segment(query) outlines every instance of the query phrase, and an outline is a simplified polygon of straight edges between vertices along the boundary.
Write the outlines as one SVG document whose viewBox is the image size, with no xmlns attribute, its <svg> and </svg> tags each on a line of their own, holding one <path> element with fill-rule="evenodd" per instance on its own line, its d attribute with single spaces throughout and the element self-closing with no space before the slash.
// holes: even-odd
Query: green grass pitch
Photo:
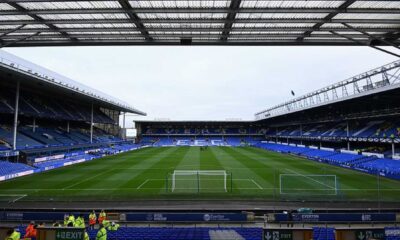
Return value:
<svg viewBox="0 0 400 240">
<path fill-rule="evenodd" d="M 398 201 L 400 193 L 400 182 L 355 171 L 319 163 L 293 156 L 285 155 L 249 147 L 210 147 L 202 152 L 199 147 L 164 147 L 162 148 L 145 148 L 135 151 L 91 161 L 34 175 L 27 176 L 0 183 L 0 201 L 16 200 L 21 201 L 29 201 L 102 200 L 168 199 L 258 199 L 279 201 L 282 200 L 317 200 L 360 201 Z M 220 188 L 221 184 L 220 180 L 214 180 L 215 184 L 207 183 L 207 177 L 200 183 L 209 187 L 200 188 L 200 191 L 189 191 L 170 192 L 170 175 L 174 170 L 226 170 L 229 174 L 227 192 Z M 289 177 L 282 180 L 282 173 Z M 323 177 L 326 175 L 335 176 L 336 180 L 332 177 Z M 209 192 L 207 189 L 218 190 Z"/>
</svg>

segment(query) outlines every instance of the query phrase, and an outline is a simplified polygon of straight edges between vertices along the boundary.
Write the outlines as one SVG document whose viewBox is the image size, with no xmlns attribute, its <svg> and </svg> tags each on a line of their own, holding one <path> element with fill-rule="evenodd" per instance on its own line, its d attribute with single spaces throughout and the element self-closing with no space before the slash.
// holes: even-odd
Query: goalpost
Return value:
<svg viewBox="0 0 400 240">
<path fill-rule="evenodd" d="M 280 174 L 279 179 L 279 184 L 280 194 L 293 195 L 338 195 L 338 181 L 336 175 L 324 175 L 310 174 L 306 175 L 302 174 Z"/>
<path fill-rule="evenodd" d="M 230 175 L 224 170 L 175 170 L 170 176 L 170 181 L 167 180 L 167 190 L 169 188 L 171 192 L 191 193 L 192 192 L 228 192 L 228 178 Z"/>
</svg>

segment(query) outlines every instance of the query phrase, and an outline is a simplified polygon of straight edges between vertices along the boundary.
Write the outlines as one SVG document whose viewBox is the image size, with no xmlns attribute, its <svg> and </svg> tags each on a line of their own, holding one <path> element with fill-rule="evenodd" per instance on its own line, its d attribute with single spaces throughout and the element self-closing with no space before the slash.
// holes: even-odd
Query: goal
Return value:
<svg viewBox="0 0 400 240">
<path fill-rule="evenodd" d="M 315 195 L 338 195 L 338 184 L 336 175 L 319 175 L 311 174 L 313 175 L 293 174 L 280 174 L 280 194 L 297 195 L 308 195 L 306 196 Z"/>
<path fill-rule="evenodd" d="M 189 193 L 212 192 L 228 192 L 229 184 L 231 187 L 231 175 L 224 170 L 175 170 L 171 175 L 167 177 L 167 191 L 178 193 Z"/>
</svg>

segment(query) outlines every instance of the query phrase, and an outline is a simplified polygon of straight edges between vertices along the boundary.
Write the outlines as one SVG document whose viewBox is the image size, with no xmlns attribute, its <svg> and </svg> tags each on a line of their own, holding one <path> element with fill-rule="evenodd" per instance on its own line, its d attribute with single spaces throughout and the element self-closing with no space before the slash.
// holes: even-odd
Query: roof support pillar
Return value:
<svg viewBox="0 0 400 240">
<path fill-rule="evenodd" d="M 349 139 L 350 135 L 349 123 L 350 122 L 346 121 L 346 126 L 347 124 L 346 129 L 347 143 L 347 150 L 350 150 L 350 143 Z"/>
<path fill-rule="evenodd" d="M 93 108 L 93 104 L 92 102 L 91 109 L 91 114 L 90 129 L 90 143 L 93 143 L 93 113 L 94 115 L 93 111 L 94 113 Z"/>
<path fill-rule="evenodd" d="M 125 124 L 126 118 L 126 114 L 124 111 L 123 116 L 123 140 L 126 140 L 126 128 Z"/>
<path fill-rule="evenodd" d="M 123 127 L 125 130 L 125 124 L 126 114 L 124 111 L 123 116 Z"/>
<path fill-rule="evenodd" d="M 15 101 L 14 114 L 14 118 L 13 135 L 13 150 L 16 150 L 17 146 L 17 136 L 18 118 L 19 106 L 20 88 L 20 82 L 21 81 L 17 80 L 16 89 Z"/>
<path fill-rule="evenodd" d="M 395 154 L 395 145 L 393 140 L 392 143 L 392 159 Z"/>
<path fill-rule="evenodd" d="M 33 124 L 32 130 L 35 134 L 36 128 L 36 118 L 33 118 L 33 122 L 32 126 Z"/>
</svg>

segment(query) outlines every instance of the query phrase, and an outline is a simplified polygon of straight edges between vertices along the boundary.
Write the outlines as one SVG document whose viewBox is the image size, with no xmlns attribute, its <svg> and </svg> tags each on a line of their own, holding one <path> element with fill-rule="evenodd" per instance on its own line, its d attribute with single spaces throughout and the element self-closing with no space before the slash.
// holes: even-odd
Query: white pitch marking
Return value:
<svg viewBox="0 0 400 240">
<path fill-rule="evenodd" d="M 151 179 L 147 179 L 147 180 L 143 182 L 140 186 L 137 187 L 137 189 L 139 189 L 149 181 Z"/>
<path fill-rule="evenodd" d="M 251 180 L 259 189 L 263 189 L 259 184 L 252 179 Z"/>
<path fill-rule="evenodd" d="M 13 200 L 12 203 L 14 203 L 23 198 L 29 195 L 26 194 L 24 195 L 23 195 Z"/>
<path fill-rule="evenodd" d="M 295 174 L 302 176 L 311 180 L 327 187 L 331 189 L 335 189 L 335 188 L 324 183 L 314 179 L 308 176 L 304 175 L 300 173 L 290 169 L 285 169 Z"/>
<path fill-rule="evenodd" d="M 23 198 L 28 196 L 28 194 L 0 194 L 0 197 L 16 197 L 15 199 L 8 201 L 14 203 L 19 200 Z"/>
<path fill-rule="evenodd" d="M 97 177 L 101 175 L 109 172 L 113 170 L 116 170 L 112 168 L 104 172 L 102 172 L 93 176 L 82 180 L 76 183 L 70 185 L 62 189 L 63 190 L 65 190 L 71 188 L 80 184 L 84 182 L 88 181 Z"/>
</svg>

